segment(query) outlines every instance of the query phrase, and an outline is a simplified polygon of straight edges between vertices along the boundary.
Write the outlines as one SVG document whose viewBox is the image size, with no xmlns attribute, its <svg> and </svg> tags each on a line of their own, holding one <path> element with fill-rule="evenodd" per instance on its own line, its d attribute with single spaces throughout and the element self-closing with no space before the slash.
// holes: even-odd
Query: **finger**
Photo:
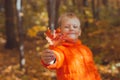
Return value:
<svg viewBox="0 0 120 80">
<path fill-rule="evenodd" d="M 56 58 L 54 56 L 50 56 L 46 55 L 47 56 L 43 56 L 42 59 L 47 60 L 47 59 L 50 60 L 54 60 Z"/>
<path fill-rule="evenodd" d="M 49 49 L 46 49 L 45 52 L 52 53 L 53 53 L 53 51 Z"/>
<path fill-rule="evenodd" d="M 49 58 L 45 58 L 44 61 L 46 62 L 50 62 L 55 60 L 56 59 Z"/>
</svg>

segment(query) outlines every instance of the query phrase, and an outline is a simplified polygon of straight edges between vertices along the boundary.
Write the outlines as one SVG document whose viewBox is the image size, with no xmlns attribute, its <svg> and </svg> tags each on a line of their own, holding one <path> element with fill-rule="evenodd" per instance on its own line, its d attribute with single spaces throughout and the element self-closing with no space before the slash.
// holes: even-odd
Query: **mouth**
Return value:
<svg viewBox="0 0 120 80">
<path fill-rule="evenodd" d="M 68 33 L 68 35 L 76 35 L 76 33 Z"/>
<path fill-rule="evenodd" d="M 68 33 L 68 37 L 73 39 L 77 37 L 76 36 L 74 33 L 70 33 L 69 35 Z"/>
</svg>

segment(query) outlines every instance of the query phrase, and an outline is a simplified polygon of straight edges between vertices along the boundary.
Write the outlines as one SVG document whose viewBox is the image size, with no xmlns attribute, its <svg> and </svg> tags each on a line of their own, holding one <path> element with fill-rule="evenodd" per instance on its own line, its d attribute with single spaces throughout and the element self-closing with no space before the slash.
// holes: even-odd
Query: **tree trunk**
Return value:
<svg viewBox="0 0 120 80">
<path fill-rule="evenodd" d="M 102 0 L 103 5 L 107 8 L 108 8 L 108 0 Z"/>
<path fill-rule="evenodd" d="M 55 28 L 59 27 L 58 26 L 57 21 L 58 23 L 59 12 L 60 2 L 61 4 L 60 0 L 56 0 L 56 12 L 55 25 L 56 27 Z"/>
<path fill-rule="evenodd" d="M 92 10 L 94 19 L 96 19 L 96 15 L 95 6 L 95 0 L 92 0 L 91 2 L 92 6 Z"/>
<path fill-rule="evenodd" d="M 6 37 L 7 43 L 6 41 L 5 47 L 9 49 L 15 48 L 17 46 L 16 42 L 17 44 L 16 37 L 15 33 L 16 35 L 15 30 L 15 3 L 14 2 L 16 1 L 12 0 L 6 0 L 4 1 L 5 9 L 5 15 L 6 19 L 5 23 Z"/>
<path fill-rule="evenodd" d="M 55 26 L 53 27 L 57 28 L 57 23 L 58 17 L 59 13 L 58 15 L 59 12 L 60 0 L 47 0 L 47 8 L 49 20 L 48 24 L 49 22 L 49 25 L 47 26 L 51 27 L 50 24 L 52 23 L 52 19 L 50 18 L 54 18 L 54 21 L 53 19 L 54 22 L 53 21 L 54 24 Z M 55 7 L 53 9 L 52 7 L 55 3 Z M 52 12 L 54 9 L 54 16 L 52 16 L 53 13 Z M 52 3 L 50 1 L 56 1 Z M 54 3 L 54 4 L 53 5 L 53 3 Z"/>
<path fill-rule="evenodd" d="M 83 5 L 86 7 L 88 7 L 88 0 L 83 0 Z"/>
<path fill-rule="evenodd" d="M 72 0 L 74 7 L 75 5 L 80 13 L 83 11 L 83 7 L 82 2 L 83 4 L 82 0 Z"/>
<path fill-rule="evenodd" d="M 84 15 L 85 16 L 84 19 L 85 19 L 84 26 L 87 27 L 89 26 L 88 18 L 86 13 L 85 10 L 87 7 L 88 9 L 88 0 L 83 0 L 83 4 L 84 10 L 83 9 Z M 85 29 L 85 28 L 84 27 L 84 29 Z"/>
<path fill-rule="evenodd" d="M 100 18 L 100 14 L 99 16 L 100 10 L 100 0 L 97 0 L 97 4 L 96 15 L 96 19 L 99 20 Z"/>
<path fill-rule="evenodd" d="M 118 16 L 120 13 L 120 0 L 117 0 L 117 4 L 118 10 Z"/>
</svg>

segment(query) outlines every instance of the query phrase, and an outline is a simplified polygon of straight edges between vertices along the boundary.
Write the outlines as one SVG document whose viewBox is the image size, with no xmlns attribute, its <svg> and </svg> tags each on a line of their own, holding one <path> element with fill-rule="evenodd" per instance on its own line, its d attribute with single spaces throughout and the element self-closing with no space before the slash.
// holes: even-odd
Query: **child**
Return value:
<svg viewBox="0 0 120 80">
<path fill-rule="evenodd" d="M 58 22 L 60 30 L 58 38 L 58 40 L 56 40 L 57 44 L 53 43 L 53 45 L 49 47 L 49 49 L 44 50 L 41 55 L 41 61 L 45 67 L 49 69 L 53 69 L 56 70 L 57 74 L 57 80 L 101 80 L 100 75 L 98 73 L 94 63 L 90 49 L 83 45 L 79 39 L 78 41 L 78 38 L 81 34 L 81 29 L 80 25 L 81 25 L 79 20 L 75 15 L 74 13 L 66 13 L 59 18 Z M 55 41 L 54 39 L 53 41 Z M 64 37 L 61 37 L 62 36 Z"/>
</svg>

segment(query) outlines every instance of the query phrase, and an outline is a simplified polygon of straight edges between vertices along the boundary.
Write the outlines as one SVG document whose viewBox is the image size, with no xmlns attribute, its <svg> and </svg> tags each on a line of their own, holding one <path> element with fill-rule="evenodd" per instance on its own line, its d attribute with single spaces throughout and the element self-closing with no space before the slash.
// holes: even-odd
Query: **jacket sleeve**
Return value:
<svg viewBox="0 0 120 80">
<path fill-rule="evenodd" d="M 61 47 L 57 47 L 55 48 L 51 48 L 50 47 L 51 51 L 52 49 L 55 55 L 56 59 L 55 63 L 50 65 L 46 65 L 46 68 L 51 69 L 57 69 L 61 67 L 63 63 L 64 59 L 63 48 Z"/>
</svg>

